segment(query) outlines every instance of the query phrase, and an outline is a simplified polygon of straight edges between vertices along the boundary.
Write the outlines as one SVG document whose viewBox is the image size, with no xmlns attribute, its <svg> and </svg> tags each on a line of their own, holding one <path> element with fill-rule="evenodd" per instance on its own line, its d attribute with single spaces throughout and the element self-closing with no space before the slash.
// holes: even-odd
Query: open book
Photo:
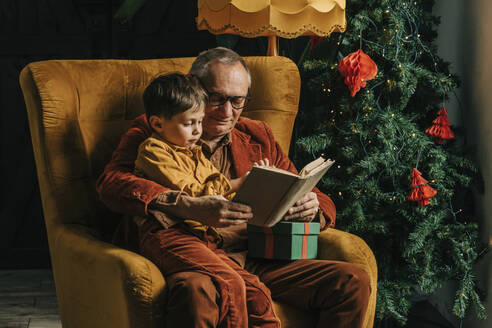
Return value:
<svg viewBox="0 0 492 328">
<path fill-rule="evenodd" d="M 243 184 L 236 194 L 233 200 L 251 206 L 255 216 L 247 222 L 253 225 L 270 227 L 278 223 L 291 207 L 303 196 L 308 192 L 311 191 L 321 178 L 333 164 L 334 161 L 320 157 L 305 166 L 298 175 L 292 173 L 287 171 L 272 167 L 253 167 L 250 173 L 246 178 Z"/>
</svg>

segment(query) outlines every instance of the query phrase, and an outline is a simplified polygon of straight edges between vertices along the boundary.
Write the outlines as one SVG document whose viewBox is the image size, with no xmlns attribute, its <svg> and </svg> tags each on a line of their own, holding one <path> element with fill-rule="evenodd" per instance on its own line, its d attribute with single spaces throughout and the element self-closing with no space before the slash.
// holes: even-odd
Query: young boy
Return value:
<svg viewBox="0 0 492 328">
<path fill-rule="evenodd" d="M 182 191 L 193 197 L 207 195 L 223 195 L 231 199 L 234 192 L 238 189 L 245 177 L 229 180 L 215 168 L 211 162 L 203 155 L 200 146 L 196 145 L 202 133 L 202 122 L 205 112 L 205 106 L 209 97 L 197 78 L 191 75 L 185 75 L 178 73 L 164 74 L 153 80 L 145 90 L 143 96 L 147 119 L 153 131 L 152 135 L 139 146 L 137 158 L 135 162 L 135 173 L 171 189 Z M 215 228 L 206 226 L 194 220 L 184 220 L 176 226 L 195 235 L 201 239 L 205 240 L 211 237 L 220 245 L 222 239 Z"/>
</svg>

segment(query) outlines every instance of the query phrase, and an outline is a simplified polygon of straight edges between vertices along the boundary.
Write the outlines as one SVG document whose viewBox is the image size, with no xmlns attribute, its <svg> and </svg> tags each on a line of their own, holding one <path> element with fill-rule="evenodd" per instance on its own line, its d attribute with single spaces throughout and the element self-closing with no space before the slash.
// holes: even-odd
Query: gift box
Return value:
<svg viewBox="0 0 492 328">
<path fill-rule="evenodd" d="M 271 227 L 262 227 L 251 225 L 247 225 L 248 241 L 248 256 L 256 258 L 279 259 L 293 260 L 298 259 L 313 259 L 317 257 L 318 236 L 320 232 L 320 224 L 317 222 L 288 222 L 282 221 Z"/>
</svg>

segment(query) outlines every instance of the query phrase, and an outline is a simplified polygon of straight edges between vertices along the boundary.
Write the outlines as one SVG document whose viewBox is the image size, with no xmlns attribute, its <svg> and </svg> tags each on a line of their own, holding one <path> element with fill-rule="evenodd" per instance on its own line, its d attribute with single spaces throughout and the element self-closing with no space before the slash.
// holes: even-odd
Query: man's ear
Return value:
<svg viewBox="0 0 492 328">
<path fill-rule="evenodd" d="M 163 129 L 163 118 L 160 117 L 155 115 L 151 115 L 149 118 L 149 123 L 151 127 L 154 131 L 159 132 Z"/>
</svg>

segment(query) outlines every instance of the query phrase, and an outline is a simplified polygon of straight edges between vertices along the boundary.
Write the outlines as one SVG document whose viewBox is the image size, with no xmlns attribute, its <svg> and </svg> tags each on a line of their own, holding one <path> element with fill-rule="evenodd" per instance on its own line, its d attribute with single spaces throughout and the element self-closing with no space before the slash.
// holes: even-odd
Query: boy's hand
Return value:
<svg viewBox="0 0 492 328">
<path fill-rule="evenodd" d="M 268 158 L 265 158 L 261 160 L 258 162 L 256 162 L 252 165 L 255 166 L 270 167 L 274 167 L 272 164 L 271 166 Z"/>
<path fill-rule="evenodd" d="M 233 179 L 230 180 L 231 189 L 226 193 L 223 195 L 226 197 L 229 195 L 238 191 L 244 182 L 247 176 L 250 172 L 248 171 L 245 175 L 239 178 Z"/>
</svg>

